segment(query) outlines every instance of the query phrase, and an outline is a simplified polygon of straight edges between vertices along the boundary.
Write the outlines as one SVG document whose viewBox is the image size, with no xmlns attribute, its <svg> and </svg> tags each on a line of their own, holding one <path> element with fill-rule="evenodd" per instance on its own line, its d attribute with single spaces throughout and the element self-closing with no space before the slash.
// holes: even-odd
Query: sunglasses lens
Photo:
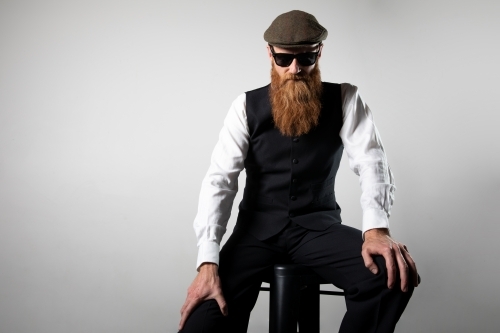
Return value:
<svg viewBox="0 0 500 333">
<path fill-rule="evenodd" d="M 286 54 L 282 53 L 280 54 L 274 54 L 275 61 L 278 66 L 283 67 L 288 67 L 292 62 L 294 58 L 294 55 L 292 54 Z"/>
<path fill-rule="evenodd" d="M 303 66 L 309 66 L 313 65 L 316 61 L 318 53 L 313 52 L 310 52 L 306 53 L 298 54 L 297 57 L 296 55 L 298 63 Z"/>
</svg>

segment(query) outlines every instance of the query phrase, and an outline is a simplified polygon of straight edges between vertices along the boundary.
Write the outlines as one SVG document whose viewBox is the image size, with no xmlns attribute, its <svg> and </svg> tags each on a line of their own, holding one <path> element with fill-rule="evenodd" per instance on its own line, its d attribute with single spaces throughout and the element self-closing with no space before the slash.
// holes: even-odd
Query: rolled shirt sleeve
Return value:
<svg viewBox="0 0 500 333">
<path fill-rule="evenodd" d="M 219 139 L 213 151 L 209 169 L 203 180 L 199 198 L 198 211 L 194 221 L 194 227 L 197 238 L 198 251 L 197 268 L 205 262 L 219 263 L 220 242 L 226 230 L 227 223 L 229 219 L 234 199 L 238 189 L 238 177 L 244 166 L 244 162 L 248 149 L 249 133 L 246 115 L 246 97 L 243 93 L 233 102 L 225 119 L 223 127 L 219 134 Z"/>
<path fill-rule="evenodd" d="M 351 170 L 358 175 L 362 193 L 360 201 L 363 212 L 362 235 L 368 230 L 376 228 L 389 228 L 389 218 L 394 199 L 394 193 L 396 189 L 393 175 L 387 160 L 380 135 L 374 123 L 372 114 L 368 106 L 362 99 L 356 86 L 345 83 L 341 85 L 343 104 L 343 126 L 340 132 L 340 136 L 342 140 L 348 157 Z"/>
</svg>

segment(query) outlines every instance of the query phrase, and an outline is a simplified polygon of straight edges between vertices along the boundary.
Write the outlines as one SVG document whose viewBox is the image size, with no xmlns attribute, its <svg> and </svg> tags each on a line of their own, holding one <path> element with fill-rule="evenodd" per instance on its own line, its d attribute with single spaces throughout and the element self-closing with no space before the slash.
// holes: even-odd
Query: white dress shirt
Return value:
<svg viewBox="0 0 500 333">
<path fill-rule="evenodd" d="M 197 267 L 206 262 L 219 263 L 220 242 L 225 232 L 234 199 L 238 189 L 238 176 L 243 168 L 249 145 L 249 132 L 246 113 L 246 96 L 243 92 L 232 104 L 224 121 L 224 125 L 219 135 L 219 139 L 212 154 L 210 167 L 203 180 L 199 199 L 198 212 L 194 221 L 194 227 L 197 238 L 198 252 Z M 361 97 L 356 86 L 344 82 L 341 86 L 341 91 L 343 110 L 343 125 L 339 133 L 349 160 L 350 167 L 359 177 L 362 193 L 360 202 L 363 212 L 362 232 L 375 228 L 389 228 L 389 222 L 390 210 L 393 203 L 395 190 L 394 179 L 386 157 L 380 136 L 373 121 L 372 113 Z"/>
</svg>

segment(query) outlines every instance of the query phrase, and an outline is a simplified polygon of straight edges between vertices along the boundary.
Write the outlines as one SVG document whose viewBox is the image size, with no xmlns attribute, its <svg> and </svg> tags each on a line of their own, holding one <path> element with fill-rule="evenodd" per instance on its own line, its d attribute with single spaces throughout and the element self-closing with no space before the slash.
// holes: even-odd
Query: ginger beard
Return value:
<svg viewBox="0 0 500 333">
<path fill-rule="evenodd" d="M 275 127 L 285 136 L 299 136 L 307 133 L 318 124 L 321 107 L 321 100 L 322 86 L 319 68 L 317 63 L 310 73 L 300 72 L 297 74 L 286 74 L 281 78 L 275 68 L 275 64 L 273 63 L 271 74 L 270 99 Z"/>
</svg>

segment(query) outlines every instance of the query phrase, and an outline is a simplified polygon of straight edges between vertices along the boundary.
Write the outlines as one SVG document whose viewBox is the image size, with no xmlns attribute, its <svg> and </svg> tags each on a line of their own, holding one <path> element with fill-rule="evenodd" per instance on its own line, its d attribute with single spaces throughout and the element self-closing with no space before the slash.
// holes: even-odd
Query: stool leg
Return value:
<svg viewBox="0 0 500 333">
<path fill-rule="evenodd" d="M 310 284 L 300 292 L 300 309 L 298 317 L 299 329 L 299 333 L 319 333 L 320 331 L 319 322 L 320 324 L 320 305 L 319 284 Z"/>
<path fill-rule="evenodd" d="M 270 312 L 269 333 L 285 333 L 296 332 L 297 326 L 297 305 L 300 297 L 300 293 L 298 279 L 292 276 L 278 276 L 275 274 L 271 283 L 270 302 Z"/>
</svg>

